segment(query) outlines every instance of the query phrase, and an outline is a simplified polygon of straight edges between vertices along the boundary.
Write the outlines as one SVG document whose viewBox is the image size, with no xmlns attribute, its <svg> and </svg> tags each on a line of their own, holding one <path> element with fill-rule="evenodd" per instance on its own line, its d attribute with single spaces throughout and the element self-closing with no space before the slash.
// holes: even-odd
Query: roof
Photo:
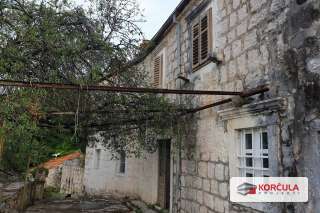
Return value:
<svg viewBox="0 0 320 213">
<path fill-rule="evenodd" d="M 50 160 L 42 164 L 41 167 L 48 169 L 52 169 L 57 167 L 61 165 L 66 161 L 75 159 L 80 157 L 81 153 L 79 151 L 77 152 L 71 153 L 71 154 L 56 158 Z"/>
<path fill-rule="evenodd" d="M 179 16 L 186 7 L 191 1 L 192 0 L 181 0 L 181 1 L 162 26 L 158 31 L 153 37 L 149 43 L 149 45 L 143 53 L 134 60 L 133 60 L 131 64 L 135 64 L 139 63 L 144 60 L 144 58 L 148 56 L 149 53 L 153 51 L 156 46 L 161 42 L 165 35 L 168 30 L 175 24 L 174 21 L 175 17 Z"/>
<path fill-rule="evenodd" d="M 181 1 L 175 9 L 171 14 L 166 21 L 154 36 L 151 40 L 152 41 L 155 43 L 157 43 L 161 41 L 163 37 L 163 36 L 169 27 L 170 28 L 174 22 L 174 18 L 180 15 L 181 13 L 190 2 L 192 0 L 181 0 Z"/>
</svg>

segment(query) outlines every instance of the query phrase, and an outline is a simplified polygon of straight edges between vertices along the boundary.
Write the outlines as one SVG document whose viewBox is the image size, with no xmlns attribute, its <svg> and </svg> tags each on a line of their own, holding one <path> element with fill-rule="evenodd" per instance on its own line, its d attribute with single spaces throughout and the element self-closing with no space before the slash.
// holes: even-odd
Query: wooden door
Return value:
<svg viewBox="0 0 320 213">
<path fill-rule="evenodd" d="M 170 141 L 160 141 L 159 150 L 159 172 L 158 193 L 158 203 L 161 207 L 165 209 L 169 209 L 170 207 Z"/>
</svg>

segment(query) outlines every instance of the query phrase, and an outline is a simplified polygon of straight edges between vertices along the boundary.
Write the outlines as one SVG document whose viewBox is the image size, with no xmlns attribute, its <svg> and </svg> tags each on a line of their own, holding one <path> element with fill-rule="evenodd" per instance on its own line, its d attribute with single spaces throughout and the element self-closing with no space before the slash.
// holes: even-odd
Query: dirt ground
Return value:
<svg viewBox="0 0 320 213">
<path fill-rule="evenodd" d="M 120 213 L 135 212 L 130 210 L 128 206 L 123 202 L 115 199 L 109 198 L 98 198 L 100 199 L 77 200 L 67 200 L 45 201 L 39 202 L 32 206 L 27 209 L 24 213 L 76 213 L 81 212 L 96 213 L 105 212 Z"/>
</svg>

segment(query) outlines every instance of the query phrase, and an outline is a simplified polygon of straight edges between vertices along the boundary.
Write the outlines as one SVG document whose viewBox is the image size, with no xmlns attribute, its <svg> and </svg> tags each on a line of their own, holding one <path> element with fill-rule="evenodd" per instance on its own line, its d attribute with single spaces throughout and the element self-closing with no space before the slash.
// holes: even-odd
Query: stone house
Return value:
<svg viewBox="0 0 320 213">
<path fill-rule="evenodd" d="M 140 66 L 149 71 L 156 87 L 174 89 L 241 91 L 267 85 L 270 90 L 261 94 L 204 110 L 196 113 L 197 119 L 194 156 L 190 157 L 175 155 L 171 149 L 170 140 L 164 139 L 158 152 L 150 155 L 147 159 L 126 159 L 124 155 L 117 160 L 110 160 L 110 154 L 101 147 L 87 148 L 84 180 L 85 190 L 92 194 L 112 192 L 138 196 L 149 203 L 157 203 L 173 212 L 227 213 L 232 212 L 317 212 L 320 207 L 320 160 L 319 156 L 320 144 L 319 95 L 320 81 L 320 2 L 316 0 L 182 0 L 152 40 L 152 44 L 138 61 Z M 259 176 L 309 177 L 309 202 L 303 203 L 231 203 L 229 197 L 229 177 L 242 177 Z M 199 99 L 199 107 L 230 97 L 218 96 L 206 96 Z"/>
</svg>

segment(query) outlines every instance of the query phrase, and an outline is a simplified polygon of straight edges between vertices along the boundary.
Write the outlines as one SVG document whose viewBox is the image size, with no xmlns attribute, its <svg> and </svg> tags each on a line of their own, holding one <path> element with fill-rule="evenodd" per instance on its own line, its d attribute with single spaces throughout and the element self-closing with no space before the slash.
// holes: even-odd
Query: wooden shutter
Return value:
<svg viewBox="0 0 320 213">
<path fill-rule="evenodd" d="M 212 9 L 210 8 L 205 14 L 198 19 L 196 23 L 193 24 L 192 29 L 192 67 L 195 68 L 203 63 L 209 58 L 212 48 Z"/>
<path fill-rule="evenodd" d="M 192 66 L 193 68 L 197 67 L 200 63 L 200 56 L 199 58 L 200 50 L 200 27 L 199 23 L 197 23 L 192 26 Z"/>
<path fill-rule="evenodd" d="M 160 87 L 162 85 L 162 81 L 163 65 L 163 56 L 161 53 L 161 55 L 156 57 L 154 61 L 154 87 Z"/>
<path fill-rule="evenodd" d="M 205 15 L 201 17 L 200 22 L 201 29 L 200 44 L 200 48 L 201 52 L 200 53 L 200 63 L 201 63 L 205 62 L 208 58 L 211 51 L 212 41 L 212 18 L 212 11 L 210 8 Z"/>
</svg>

